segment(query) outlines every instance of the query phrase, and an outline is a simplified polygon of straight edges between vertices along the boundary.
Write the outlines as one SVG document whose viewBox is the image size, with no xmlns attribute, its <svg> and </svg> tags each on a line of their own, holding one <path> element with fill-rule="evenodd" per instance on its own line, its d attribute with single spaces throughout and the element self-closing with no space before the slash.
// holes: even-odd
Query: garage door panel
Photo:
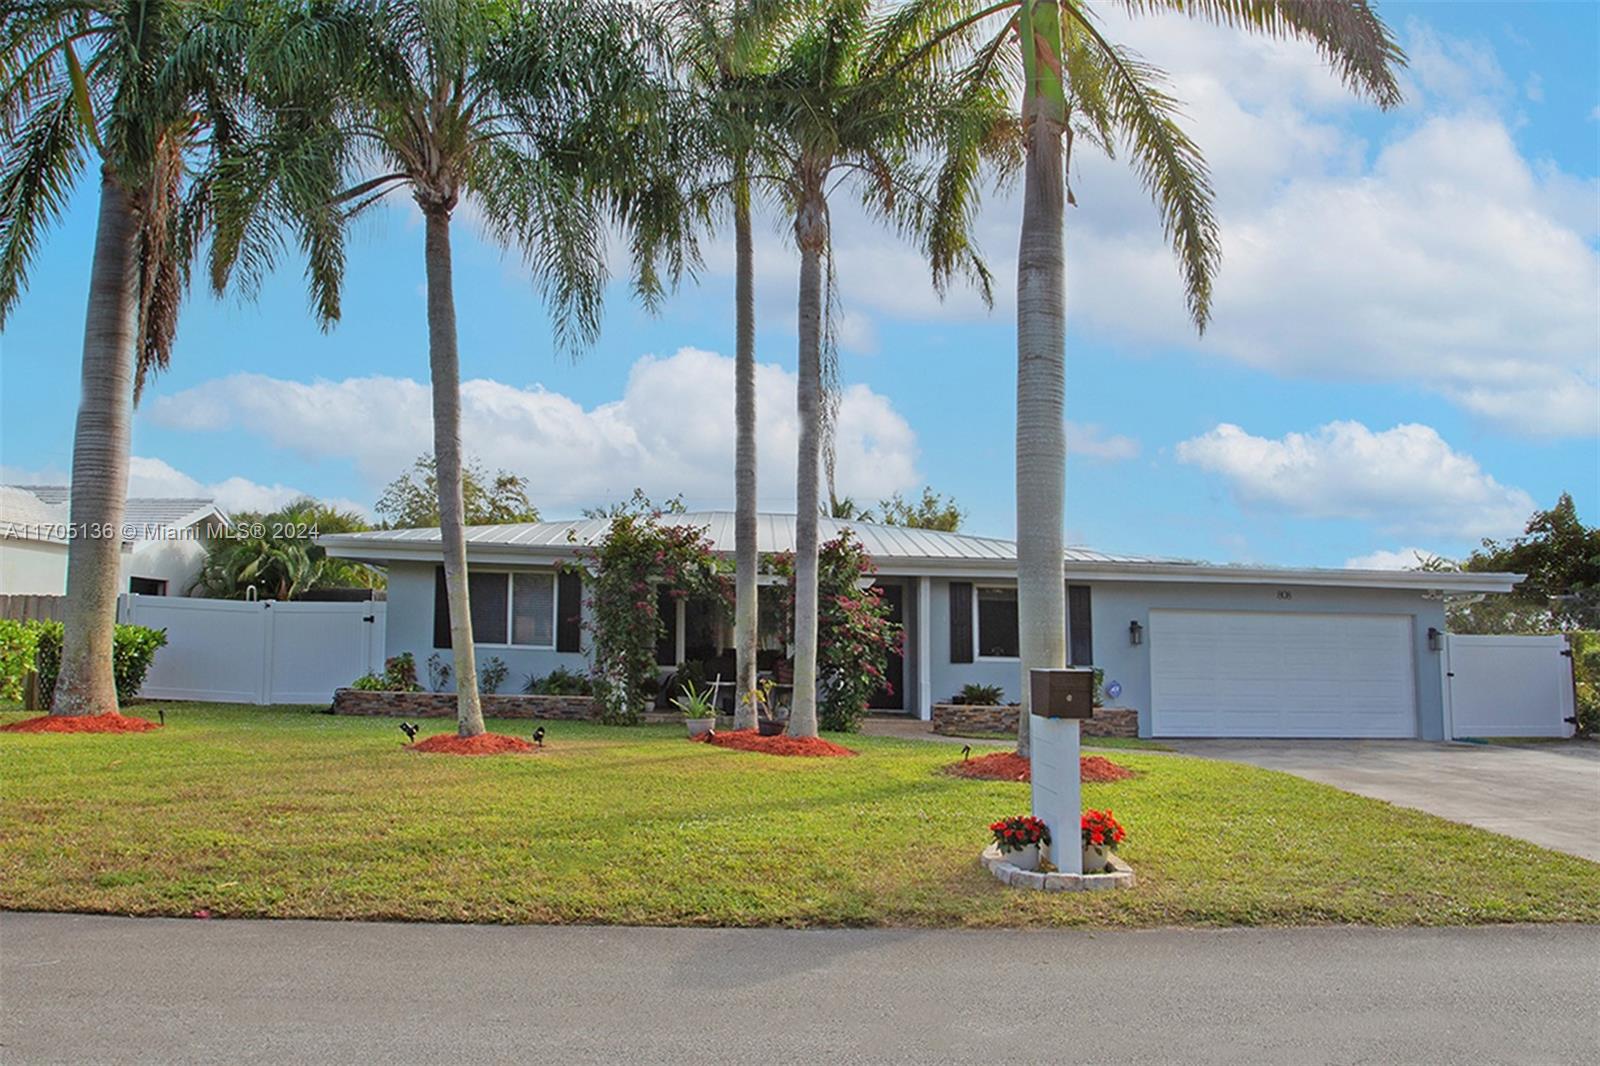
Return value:
<svg viewBox="0 0 1600 1066">
<path fill-rule="evenodd" d="M 1407 737 L 1416 735 L 1411 617 L 1402 615 L 1352 615 L 1156 610 L 1150 616 L 1152 731 L 1159 736 Z"/>
</svg>

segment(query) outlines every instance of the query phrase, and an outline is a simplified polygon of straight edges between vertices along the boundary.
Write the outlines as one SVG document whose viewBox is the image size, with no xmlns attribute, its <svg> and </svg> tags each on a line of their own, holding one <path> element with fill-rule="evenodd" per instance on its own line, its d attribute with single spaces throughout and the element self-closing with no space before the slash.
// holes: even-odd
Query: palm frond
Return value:
<svg viewBox="0 0 1600 1066">
<path fill-rule="evenodd" d="M 86 139 L 70 94 L 64 92 L 57 95 L 52 106 L 37 108 L 17 139 L 0 151 L 0 328 L 4 324 L 26 286 L 28 268 L 37 253 L 45 231 L 63 216 L 73 187 L 87 160 Z"/>
<path fill-rule="evenodd" d="M 1073 97 L 1095 100 L 1104 108 L 1104 123 L 1127 147 L 1133 168 L 1161 214 L 1164 234 L 1178 256 L 1189 314 L 1202 333 L 1209 320 L 1213 280 L 1221 261 L 1220 237 L 1212 205 L 1213 195 L 1208 169 L 1198 148 L 1181 126 L 1179 103 L 1164 90 L 1165 75 L 1131 51 L 1109 43 L 1074 7 L 1068 11 L 1080 31 L 1064 35 L 1064 44 L 1080 53 L 1066 69 L 1081 80 L 1068 87 Z"/>
<path fill-rule="evenodd" d="M 1397 107 L 1403 98 L 1396 73 L 1405 66 L 1406 58 L 1394 35 L 1366 0 L 1120 0 L 1134 14 L 1178 12 L 1194 18 L 1273 37 L 1311 41 L 1349 88 L 1370 98 L 1382 109 Z"/>
</svg>

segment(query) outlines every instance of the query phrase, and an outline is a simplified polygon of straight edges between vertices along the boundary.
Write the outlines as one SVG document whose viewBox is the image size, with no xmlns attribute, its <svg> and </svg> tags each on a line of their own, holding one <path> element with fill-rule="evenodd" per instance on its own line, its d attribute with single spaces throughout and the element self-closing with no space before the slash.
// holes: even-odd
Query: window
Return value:
<svg viewBox="0 0 1600 1066">
<path fill-rule="evenodd" d="M 566 652 L 580 652 L 582 581 L 578 574 L 524 571 L 511 572 L 469 570 L 469 589 L 474 637 L 476 643 L 489 646 L 549 648 Z M 448 598 L 443 566 L 435 567 L 434 648 L 451 647 Z"/>
<path fill-rule="evenodd" d="M 555 602 L 555 583 L 553 575 L 542 573 L 517 573 L 512 575 L 512 644 L 541 647 L 554 646 Z"/>
<path fill-rule="evenodd" d="M 507 588 L 509 575 L 505 573 L 482 573 L 469 571 L 468 588 L 473 638 L 476 643 L 504 645 L 508 642 L 508 603 Z"/>
<path fill-rule="evenodd" d="M 140 577 L 130 577 L 129 592 L 135 594 L 158 596 L 166 596 L 168 583 L 166 580 Z"/>
<path fill-rule="evenodd" d="M 555 577 L 551 573 L 518 572 L 514 573 L 469 571 L 469 591 L 474 639 L 477 644 L 550 648 L 555 646 Z"/>
<path fill-rule="evenodd" d="M 1020 655 L 1016 588 L 980 588 L 975 589 L 974 606 L 978 658 L 1015 659 Z"/>
</svg>

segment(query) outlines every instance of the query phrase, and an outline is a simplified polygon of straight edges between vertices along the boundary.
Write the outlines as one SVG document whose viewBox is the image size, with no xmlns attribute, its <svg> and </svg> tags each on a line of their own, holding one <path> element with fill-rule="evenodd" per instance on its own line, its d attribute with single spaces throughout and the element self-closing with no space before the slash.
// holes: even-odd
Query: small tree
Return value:
<svg viewBox="0 0 1600 1066">
<path fill-rule="evenodd" d="M 634 724 L 657 679 L 656 646 L 665 631 L 658 609 L 658 587 L 665 586 L 675 598 L 703 595 L 727 599 L 729 588 L 704 527 L 662 523 L 662 513 L 636 492 L 633 508 L 613 514 L 606 534 L 592 547 L 579 552 L 580 565 L 588 571 L 587 625 L 593 636 L 594 655 L 591 670 L 594 694 L 601 706 L 602 720 L 610 724 Z"/>
<path fill-rule="evenodd" d="M 1507 632 L 1588 629 L 1600 627 L 1600 527 L 1586 526 L 1579 517 L 1570 493 L 1562 493 L 1552 508 L 1535 512 L 1528 520 L 1522 537 L 1504 541 L 1485 540 L 1460 567 L 1466 571 L 1517 572 L 1528 576 L 1513 594 L 1466 606 L 1452 614 L 1452 629 L 1459 632 Z"/>
<path fill-rule="evenodd" d="M 386 582 L 381 572 L 351 560 L 330 558 L 315 539 L 322 534 L 359 531 L 371 528 L 362 516 L 305 496 L 269 513 L 244 512 L 233 515 L 229 530 L 214 536 L 206 543 L 206 557 L 198 574 L 188 590 L 191 594 L 213 598 L 244 599 L 252 587 L 260 598 L 293 600 L 314 589 L 339 588 L 382 588 Z"/>
<path fill-rule="evenodd" d="M 528 479 L 503 469 L 489 475 L 480 463 L 470 460 L 463 465 L 462 486 L 465 525 L 483 525 L 540 521 L 540 513 L 531 503 L 527 494 Z M 440 525 L 436 459 L 430 452 L 417 458 L 409 470 L 389 483 L 375 505 L 376 512 L 395 528 L 434 528 Z"/>
<path fill-rule="evenodd" d="M 883 669 L 888 655 L 901 647 L 901 627 L 889 619 L 889 606 L 882 601 L 881 590 L 869 583 L 877 569 L 853 533 L 847 530 L 819 549 L 818 588 L 819 618 L 818 646 L 819 666 L 818 688 L 819 722 L 824 730 L 855 732 L 874 692 L 889 685 Z M 785 632 L 791 631 L 795 589 L 795 571 L 792 553 L 770 556 L 769 569 L 787 579 L 778 599 Z"/>
<path fill-rule="evenodd" d="M 947 532 L 957 532 L 966 515 L 953 497 L 946 497 L 925 486 L 918 501 L 906 501 L 898 492 L 879 503 L 879 513 L 883 524 L 926 529 Z"/>
</svg>

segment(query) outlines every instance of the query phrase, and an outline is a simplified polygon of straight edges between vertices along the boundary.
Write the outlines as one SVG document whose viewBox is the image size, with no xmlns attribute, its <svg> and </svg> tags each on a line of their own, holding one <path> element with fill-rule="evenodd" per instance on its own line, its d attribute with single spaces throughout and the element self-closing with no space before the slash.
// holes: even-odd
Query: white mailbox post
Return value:
<svg viewBox="0 0 1600 1066">
<path fill-rule="evenodd" d="M 1092 716 L 1093 690 L 1092 669 L 1070 668 L 1056 670 L 1032 670 L 1030 678 L 1030 747 L 1033 815 L 1046 823 L 1050 833 L 1049 861 L 1062 873 L 1082 874 L 1080 742 L 1080 719 Z"/>
</svg>

